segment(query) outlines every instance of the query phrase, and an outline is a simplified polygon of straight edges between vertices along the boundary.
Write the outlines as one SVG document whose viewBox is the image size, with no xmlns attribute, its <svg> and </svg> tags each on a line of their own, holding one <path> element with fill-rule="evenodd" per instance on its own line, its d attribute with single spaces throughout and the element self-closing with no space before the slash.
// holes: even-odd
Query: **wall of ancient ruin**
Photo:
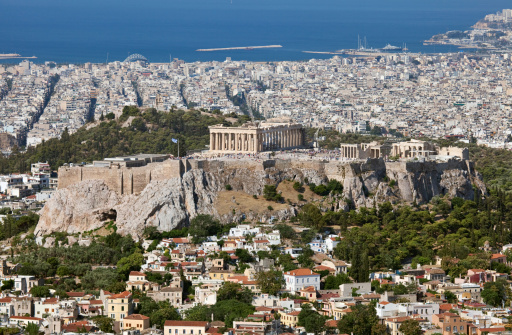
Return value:
<svg viewBox="0 0 512 335">
<path fill-rule="evenodd" d="M 110 189 L 115 191 L 120 194 L 138 194 L 153 180 L 165 180 L 182 176 L 185 170 L 183 162 L 178 160 L 169 160 L 159 163 L 151 163 L 142 167 L 127 168 L 114 165 L 110 167 L 61 167 L 58 172 L 59 176 L 58 188 L 62 189 L 86 180 L 102 180 Z"/>
</svg>

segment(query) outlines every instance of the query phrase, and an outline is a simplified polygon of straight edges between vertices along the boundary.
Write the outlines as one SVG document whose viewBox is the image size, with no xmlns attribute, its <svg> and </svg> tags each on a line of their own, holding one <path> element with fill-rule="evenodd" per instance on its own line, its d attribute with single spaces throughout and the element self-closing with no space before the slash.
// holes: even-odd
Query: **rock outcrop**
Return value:
<svg viewBox="0 0 512 335">
<path fill-rule="evenodd" d="M 161 180 L 151 180 L 139 194 L 124 194 L 112 189 L 98 176 L 93 180 L 82 180 L 58 190 L 42 210 L 40 220 L 35 233 L 40 236 L 57 231 L 75 233 L 93 230 L 102 226 L 106 221 L 115 220 L 119 233 L 139 238 L 146 227 L 152 226 L 163 232 L 187 225 L 190 219 L 199 214 L 212 214 L 224 222 L 246 219 L 264 220 L 269 218 L 267 212 L 261 217 L 254 213 L 235 213 L 219 215 L 215 206 L 216 195 L 229 184 L 235 191 L 242 191 L 250 195 L 261 195 L 265 185 L 270 184 L 276 185 L 285 180 L 304 182 L 324 183 L 331 179 L 339 180 L 345 188 L 336 208 L 341 210 L 352 207 L 371 206 L 385 201 L 413 203 L 426 203 L 435 196 L 447 194 L 452 197 L 456 196 L 472 200 L 477 192 L 485 193 L 485 186 L 470 162 L 453 159 L 445 162 L 426 161 L 388 162 L 378 159 L 361 162 L 299 162 L 272 160 L 255 163 L 251 161 L 212 161 L 196 162 L 178 177 Z M 281 219 L 295 215 L 298 209 L 290 207 L 271 214 Z"/>
</svg>

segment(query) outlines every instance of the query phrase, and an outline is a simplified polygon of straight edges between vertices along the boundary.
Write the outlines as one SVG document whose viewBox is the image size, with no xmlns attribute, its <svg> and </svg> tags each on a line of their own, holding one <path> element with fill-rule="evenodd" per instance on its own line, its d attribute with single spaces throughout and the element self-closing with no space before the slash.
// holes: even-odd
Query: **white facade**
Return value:
<svg viewBox="0 0 512 335">
<path fill-rule="evenodd" d="M 320 290 L 320 275 L 315 273 L 309 269 L 298 269 L 293 271 L 285 272 L 284 275 L 285 283 L 287 291 L 296 292 L 301 290 L 306 287 L 313 286 L 316 290 Z"/>
</svg>

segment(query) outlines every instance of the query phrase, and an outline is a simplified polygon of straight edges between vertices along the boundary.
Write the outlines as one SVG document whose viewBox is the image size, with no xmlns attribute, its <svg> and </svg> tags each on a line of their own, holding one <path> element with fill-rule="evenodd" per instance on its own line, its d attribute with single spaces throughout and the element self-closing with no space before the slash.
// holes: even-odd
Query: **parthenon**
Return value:
<svg viewBox="0 0 512 335">
<path fill-rule="evenodd" d="M 216 153 L 253 153 L 267 151 L 296 148 L 304 146 L 304 133 L 301 125 L 288 122 L 288 120 L 278 119 L 271 119 L 264 122 L 258 123 L 249 123 L 245 124 L 240 127 L 226 127 L 223 125 L 210 126 L 210 151 Z"/>
</svg>

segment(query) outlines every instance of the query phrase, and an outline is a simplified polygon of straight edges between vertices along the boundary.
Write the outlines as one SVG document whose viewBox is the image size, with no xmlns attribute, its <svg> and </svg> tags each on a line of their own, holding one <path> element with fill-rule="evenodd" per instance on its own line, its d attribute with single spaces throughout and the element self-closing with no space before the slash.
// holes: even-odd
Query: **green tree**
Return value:
<svg viewBox="0 0 512 335">
<path fill-rule="evenodd" d="M 420 335 L 423 333 L 419 324 L 418 320 L 410 319 L 401 323 L 400 327 L 399 328 L 400 332 L 404 335 Z"/>
<path fill-rule="evenodd" d="M 263 191 L 263 195 L 266 200 L 271 201 L 281 202 L 283 198 L 282 197 L 277 191 L 277 189 L 275 185 L 265 185 Z"/>
<path fill-rule="evenodd" d="M 313 333 L 316 335 L 324 331 L 326 327 L 325 326 L 325 318 L 317 313 L 316 311 L 312 309 L 310 304 L 304 304 L 301 306 L 301 310 L 298 316 L 298 325 L 304 327 L 308 333 Z"/>
<path fill-rule="evenodd" d="M 306 227 L 321 228 L 323 222 L 322 221 L 322 214 L 319 208 L 315 205 L 311 203 L 307 203 L 309 204 L 304 205 L 301 212 L 300 211 L 299 217 L 301 224 L 305 226 Z"/>
<path fill-rule="evenodd" d="M 107 333 L 111 333 L 113 332 L 114 320 L 111 318 L 104 316 L 98 316 L 93 318 L 93 320 L 99 329 L 101 331 Z"/>
<path fill-rule="evenodd" d="M 495 282 L 488 282 L 484 284 L 484 287 L 481 293 L 482 298 L 485 303 L 493 306 L 501 306 L 505 300 L 507 295 L 507 290 L 506 288 L 508 284 L 504 279 L 499 279 Z"/>
<path fill-rule="evenodd" d="M 276 295 L 282 288 L 285 283 L 283 275 L 281 271 L 273 270 L 267 271 L 261 271 L 256 274 L 256 278 L 257 282 L 260 287 L 262 293 L 264 293 L 272 295 Z"/>
<path fill-rule="evenodd" d="M 10 279 L 10 280 L 3 281 L 1 288 L 2 291 L 6 290 L 10 290 L 14 288 L 14 280 Z"/>
<path fill-rule="evenodd" d="M 347 283 L 352 283 L 352 281 L 347 274 L 343 273 L 339 273 L 341 274 L 335 275 L 337 276 L 329 275 L 325 277 L 325 282 L 324 289 L 328 290 L 335 289 L 339 289 L 339 285 Z"/>
<path fill-rule="evenodd" d="M 352 312 L 345 315 L 340 319 L 338 323 L 338 328 L 341 334 L 349 334 L 351 333 L 361 335 L 372 335 L 372 328 L 378 324 L 379 319 L 376 313 L 375 308 L 371 305 L 357 305 L 352 308 Z"/>
<path fill-rule="evenodd" d="M 246 288 L 242 288 L 240 284 L 232 282 L 224 282 L 217 292 L 217 301 L 228 300 L 237 300 L 248 304 L 252 303 L 253 294 L 250 290 Z"/>
<path fill-rule="evenodd" d="M 25 333 L 29 335 L 38 335 L 39 333 L 39 326 L 35 323 L 30 322 L 26 327 L 25 329 Z"/>
<path fill-rule="evenodd" d="M 56 272 L 57 276 L 62 277 L 68 276 L 70 273 L 69 268 L 66 266 L 59 266 Z"/>
<path fill-rule="evenodd" d="M 254 261 L 254 257 L 251 254 L 247 249 L 236 249 L 235 252 L 235 254 L 241 262 L 248 263 L 252 262 Z"/>
<path fill-rule="evenodd" d="M 216 220 L 210 215 L 200 214 L 193 218 L 191 221 L 188 233 L 193 236 L 192 242 L 197 244 L 203 242 L 207 236 L 216 235 L 221 228 L 220 222 Z"/>
<path fill-rule="evenodd" d="M 458 301 L 457 297 L 453 292 L 449 291 L 445 291 L 444 293 L 445 299 L 446 299 L 448 303 L 456 303 Z"/>
<path fill-rule="evenodd" d="M 117 268 L 118 272 L 123 279 L 128 279 L 128 276 L 131 271 L 140 271 L 141 266 L 144 262 L 144 257 L 138 249 L 137 251 L 130 255 L 126 257 L 121 258 L 117 264 Z"/>
<path fill-rule="evenodd" d="M 106 289 L 115 282 L 119 281 L 119 275 L 115 269 L 107 268 L 97 268 L 93 270 L 86 273 L 82 279 L 82 287 L 89 290 L 98 289 Z"/>
<path fill-rule="evenodd" d="M 152 325 L 155 325 L 161 329 L 165 328 L 164 327 L 164 324 L 166 320 L 181 320 L 181 316 L 175 308 L 171 306 L 166 306 L 168 307 L 161 308 L 153 312 L 150 316 L 150 321 Z"/>
<path fill-rule="evenodd" d="M 285 224 L 276 224 L 274 228 L 278 230 L 280 232 L 281 238 L 290 239 L 294 239 L 296 236 L 295 230 L 290 226 Z"/>
<path fill-rule="evenodd" d="M 35 286 L 31 288 L 30 293 L 31 293 L 33 297 L 47 297 L 51 296 L 49 287 L 45 286 Z"/>
</svg>

